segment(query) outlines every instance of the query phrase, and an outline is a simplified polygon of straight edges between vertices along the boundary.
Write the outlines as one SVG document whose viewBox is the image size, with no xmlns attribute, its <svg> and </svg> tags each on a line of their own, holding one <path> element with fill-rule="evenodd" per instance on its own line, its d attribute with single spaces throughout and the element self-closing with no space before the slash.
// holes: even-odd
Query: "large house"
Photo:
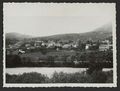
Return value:
<svg viewBox="0 0 120 91">
<path fill-rule="evenodd" d="M 99 49 L 99 46 L 96 44 L 86 44 L 85 49 L 88 50 L 95 50 Z"/>
<path fill-rule="evenodd" d="M 93 45 L 90 44 L 86 44 L 85 49 L 87 50 Z"/>
<path fill-rule="evenodd" d="M 99 47 L 99 51 L 106 51 L 110 49 L 112 50 L 112 45 L 110 41 L 109 40 L 105 40 L 103 41 L 102 42 L 102 43 Z"/>
<path fill-rule="evenodd" d="M 70 44 L 65 44 L 61 47 L 64 48 L 71 48 L 73 46 Z"/>
<path fill-rule="evenodd" d="M 106 51 L 110 49 L 112 49 L 112 44 L 101 44 L 99 47 L 99 51 Z"/>
</svg>

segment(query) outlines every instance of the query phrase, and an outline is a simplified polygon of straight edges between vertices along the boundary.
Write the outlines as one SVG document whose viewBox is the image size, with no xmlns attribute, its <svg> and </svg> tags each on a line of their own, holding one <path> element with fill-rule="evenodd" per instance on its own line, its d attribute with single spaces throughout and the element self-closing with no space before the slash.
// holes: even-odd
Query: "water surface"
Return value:
<svg viewBox="0 0 120 91">
<path fill-rule="evenodd" d="M 20 68 L 6 68 L 5 72 L 6 70 L 6 73 L 13 75 L 14 74 L 18 75 L 16 74 L 21 74 L 25 73 L 34 72 L 40 73 L 49 76 L 47 77 L 51 77 L 54 72 L 58 72 L 71 73 L 80 72 L 80 73 L 87 70 L 89 68 L 77 68 L 63 67 L 24 67 Z M 112 68 L 104 68 L 103 71 L 107 71 L 112 70 Z"/>
</svg>

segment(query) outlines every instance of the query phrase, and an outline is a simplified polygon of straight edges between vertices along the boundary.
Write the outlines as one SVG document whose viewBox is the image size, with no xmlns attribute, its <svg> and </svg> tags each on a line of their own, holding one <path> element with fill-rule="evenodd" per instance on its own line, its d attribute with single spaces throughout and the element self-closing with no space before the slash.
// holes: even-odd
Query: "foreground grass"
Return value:
<svg viewBox="0 0 120 91">
<path fill-rule="evenodd" d="M 25 73 L 21 75 L 12 75 L 6 74 L 6 82 L 9 83 L 112 83 L 113 81 L 113 73 L 112 71 L 106 72 L 99 71 L 95 71 L 90 75 L 85 72 L 79 73 L 80 72 L 74 73 L 68 73 L 70 74 L 61 72 L 59 73 L 55 72 L 51 78 L 48 77 L 42 74 L 34 72 L 29 73 Z"/>
</svg>

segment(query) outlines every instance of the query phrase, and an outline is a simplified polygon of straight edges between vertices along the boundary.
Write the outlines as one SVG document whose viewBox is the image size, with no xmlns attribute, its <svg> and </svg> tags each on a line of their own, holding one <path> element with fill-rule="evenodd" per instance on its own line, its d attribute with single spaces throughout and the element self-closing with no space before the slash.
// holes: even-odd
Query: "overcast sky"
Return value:
<svg viewBox="0 0 120 91">
<path fill-rule="evenodd" d="M 56 34 L 73 33 L 80 33 L 92 31 L 95 29 L 111 22 L 111 24 L 114 19 L 115 21 L 115 4 L 113 3 L 90 3 L 58 3 L 60 4 L 54 3 L 4 3 L 4 9 L 3 7 L 4 15 L 4 31 L 8 33 L 9 32 L 15 32 L 29 35 L 38 36 L 47 36 Z"/>
</svg>

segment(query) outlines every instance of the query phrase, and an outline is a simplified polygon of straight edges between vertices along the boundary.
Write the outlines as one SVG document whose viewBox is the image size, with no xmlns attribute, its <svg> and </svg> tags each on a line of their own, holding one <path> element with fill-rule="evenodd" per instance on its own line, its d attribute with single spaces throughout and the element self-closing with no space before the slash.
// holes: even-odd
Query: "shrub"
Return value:
<svg viewBox="0 0 120 91">
<path fill-rule="evenodd" d="M 12 75 L 6 74 L 6 82 L 8 83 L 12 83 L 16 82 L 16 78 L 20 77 L 18 76 L 20 75 Z"/>
<path fill-rule="evenodd" d="M 60 73 L 55 72 L 51 78 L 48 77 L 42 74 L 34 72 L 29 73 L 25 73 L 21 75 L 12 75 L 6 74 L 6 82 L 9 83 L 112 83 L 113 81 L 113 75 L 112 71 L 109 72 L 95 71 L 91 74 L 87 74 L 86 72 L 78 73 L 80 72 L 72 73 L 68 73 L 58 72 Z"/>
<path fill-rule="evenodd" d="M 92 82 L 95 83 L 105 83 L 107 81 L 107 77 L 105 73 L 101 71 L 96 71 L 96 70 L 91 74 L 92 80 Z"/>
<path fill-rule="evenodd" d="M 84 83 L 91 82 L 91 80 L 90 76 L 86 75 L 83 71 L 83 73 L 68 73 L 70 74 L 61 72 L 59 73 L 55 72 L 53 75 L 52 79 L 51 77 L 51 82 L 56 83 Z"/>
<path fill-rule="evenodd" d="M 19 67 L 21 64 L 21 59 L 19 55 L 6 55 L 6 66 L 9 67 L 17 67 L 15 66 Z"/>
<path fill-rule="evenodd" d="M 107 76 L 107 80 L 106 83 L 113 83 L 113 71 L 111 70 L 112 71 L 105 72 L 106 76 Z"/>
<path fill-rule="evenodd" d="M 44 83 L 48 81 L 48 77 L 46 77 L 46 76 L 39 73 L 33 72 L 29 73 L 25 73 L 21 75 L 13 75 L 11 76 L 7 74 L 6 76 L 8 84 L 9 83 Z"/>
</svg>

